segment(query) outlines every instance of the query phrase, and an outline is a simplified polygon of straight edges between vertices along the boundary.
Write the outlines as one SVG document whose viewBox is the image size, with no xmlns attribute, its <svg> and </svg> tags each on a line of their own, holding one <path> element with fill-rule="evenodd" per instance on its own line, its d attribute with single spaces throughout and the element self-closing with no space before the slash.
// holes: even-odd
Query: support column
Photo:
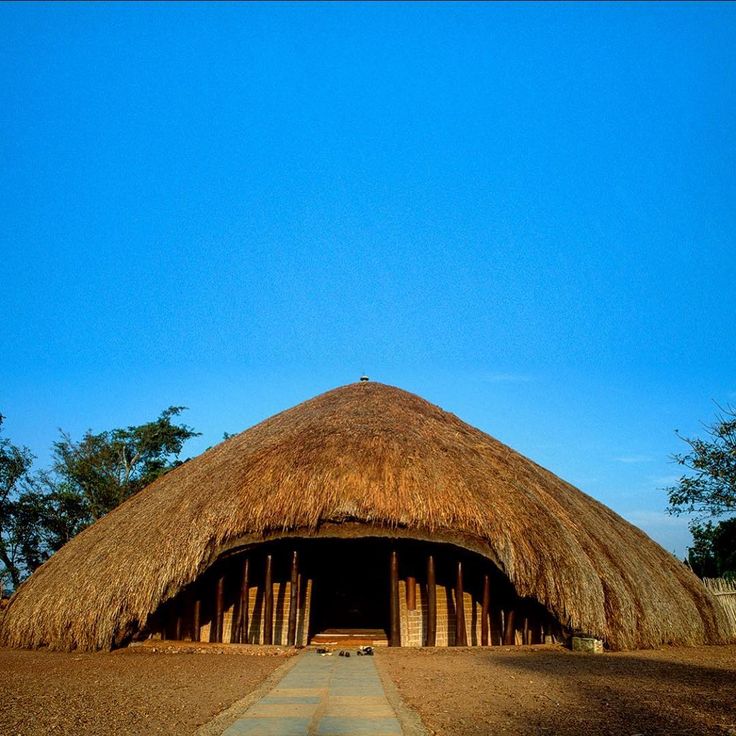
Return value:
<svg viewBox="0 0 736 736">
<path fill-rule="evenodd" d="M 225 576 L 223 571 L 217 578 L 215 588 L 215 601 L 214 614 L 211 625 L 210 638 L 210 642 L 222 643 L 224 604 L 224 598 Z"/>
<path fill-rule="evenodd" d="M 249 573 L 250 567 L 249 560 L 247 557 L 243 566 L 243 575 L 241 591 L 241 605 L 243 613 L 241 635 L 240 639 L 241 643 L 249 643 L 249 628 L 250 624 L 249 617 L 249 603 L 250 599 L 249 582 Z"/>
<path fill-rule="evenodd" d="M 457 561 L 456 575 L 455 598 L 455 646 L 467 646 L 467 639 L 465 623 L 464 600 L 462 561 Z"/>
<path fill-rule="evenodd" d="M 272 569 L 272 554 L 267 554 L 265 560 L 264 583 L 263 639 L 264 644 L 271 645 L 273 642 L 273 592 Z"/>
<path fill-rule="evenodd" d="M 296 642 L 297 608 L 298 608 L 298 553 L 295 549 L 292 553 L 290 587 L 290 596 L 287 637 L 287 646 L 294 646 Z"/>
<path fill-rule="evenodd" d="M 436 576 L 434 555 L 427 555 L 427 616 L 426 639 L 426 646 L 433 647 L 436 645 L 436 624 L 437 616 L 436 593 Z"/>
<path fill-rule="evenodd" d="M 483 578 L 482 610 L 481 617 L 481 646 L 488 646 L 490 642 L 489 634 L 490 630 L 490 580 L 489 575 L 485 574 Z"/>
<path fill-rule="evenodd" d="M 197 591 L 193 604 L 192 615 L 192 642 L 200 642 L 201 618 L 201 595 L 199 591 Z"/>
<path fill-rule="evenodd" d="M 412 576 L 408 576 L 406 580 L 406 598 L 407 608 L 410 612 L 416 610 L 416 578 Z"/>
<path fill-rule="evenodd" d="M 396 550 L 392 548 L 390 558 L 390 625 L 389 646 L 400 646 L 400 619 L 399 596 L 399 569 L 398 554 Z"/>
<path fill-rule="evenodd" d="M 183 595 L 183 599 L 181 613 L 182 617 L 181 630 L 183 640 L 193 640 L 192 621 L 194 600 L 192 586 L 188 587 Z"/>
<path fill-rule="evenodd" d="M 249 560 L 246 556 L 242 563 L 239 591 L 236 599 L 235 612 L 231 635 L 231 643 L 247 643 L 248 621 L 249 593 Z"/>
<path fill-rule="evenodd" d="M 504 645 L 515 645 L 515 631 L 514 626 L 515 612 L 513 608 L 509 608 L 506 613 L 505 628 L 503 641 Z"/>
</svg>

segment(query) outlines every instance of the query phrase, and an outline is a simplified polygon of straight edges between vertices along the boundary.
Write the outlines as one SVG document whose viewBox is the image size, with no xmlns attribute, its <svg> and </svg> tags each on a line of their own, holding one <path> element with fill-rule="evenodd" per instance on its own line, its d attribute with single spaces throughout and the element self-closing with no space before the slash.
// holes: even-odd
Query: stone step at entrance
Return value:
<svg viewBox="0 0 736 736">
<path fill-rule="evenodd" d="M 313 646 L 344 646 L 348 647 L 367 646 L 388 646 L 388 638 L 385 630 L 379 629 L 339 629 L 335 628 L 325 630 L 316 634 L 311 638 L 310 643 Z"/>
</svg>

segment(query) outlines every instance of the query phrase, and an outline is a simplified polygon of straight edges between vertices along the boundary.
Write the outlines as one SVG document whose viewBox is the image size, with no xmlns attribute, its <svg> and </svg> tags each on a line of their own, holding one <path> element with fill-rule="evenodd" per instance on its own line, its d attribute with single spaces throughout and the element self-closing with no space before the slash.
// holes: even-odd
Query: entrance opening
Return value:
<svg viewBox="0 0 736 736">
<path fill-rule="evenodd" d="M 345 537 L 341 538 L 287 538 L 241 548 L 222 558 L 174 598 L 161 605 L 138 637 L 242 644 L 307 645 L 381 645 L 391 643 L 406 646 L 442 646 L 535 644 L 558 641 L 568 636 L 558 620 L 534 599 L 519 597 L 504 572 L 479 555 L 450 544 L 403 539 Z M 392 596 L 395 618 L 391 623 Z"/>
<path fill-rule="evenodd" d="M 309 575 L 313 581 L 310 617 L 310 639 L 317 643 L 373 641 L 386 639 L 389 626 L 389 547 L 383 540 L 316 540 L 309 556 Z"/>
</svg>

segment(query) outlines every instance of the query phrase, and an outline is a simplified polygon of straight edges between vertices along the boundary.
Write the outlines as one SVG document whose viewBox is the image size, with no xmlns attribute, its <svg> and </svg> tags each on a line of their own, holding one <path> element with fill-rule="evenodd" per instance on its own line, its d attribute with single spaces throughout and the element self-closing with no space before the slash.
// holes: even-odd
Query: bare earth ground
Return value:
<svg viewBox="0 0 736 736">
<path fill-rule="evenodd" d="M 21 736 L 56 734 L 83 736 L 174 734 L 185 736 L 255 688 L 272 672 L 286 661 L 287 655 L 270 648 L 249 647 L 252 653 L 232 654 L 203 653 L 195 654 L 154 652 L 145 648 L 122 650 L 111 653 L 81 654 L 0 649 L 0 732 L 5 736 Z"/>
<path fill-rule="evenodd" d="M 446 736 L 512 735 L 601 736 L 656 736 L 700 736 L 736 734 L 736 646 L 686 648 L 665 648 L 660 650 L 592 655 L 545 647 L 518 648 L 417 650 L 395 649 L 378 651 L 378 664 L 392 677 L 406 703 L 417 710 L 429 732 Z"/>
<path fill-rule="evenodd" d="M 713 735 L 736 734 L 736 645 L 596 655 L 584 655 L 547 647 L 475 649 L 378 650 L 377 665 L 391 676 L 408 705 L 417 709 L 430 732 L 447 736 L 512 735 L 602 736 Z M 148 647 L 97 654 L 71 654 L 0 649 L 0 732 L 4 736 L 50 734 L 89 736 L 168 734 L 185 736 L 260 685 L 287 657 L 276 648 L 242 647 L 239 655 L 217 654 L 217 645 L 198 645 L 199 654 L 168 653 Z"/>
</svg>

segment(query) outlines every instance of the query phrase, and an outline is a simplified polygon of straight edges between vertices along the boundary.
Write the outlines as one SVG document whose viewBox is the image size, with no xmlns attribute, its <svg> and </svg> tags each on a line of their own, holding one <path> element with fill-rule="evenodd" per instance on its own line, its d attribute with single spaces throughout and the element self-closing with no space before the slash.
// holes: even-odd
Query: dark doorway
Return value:
<svg viewBox="0 0 736 736">
<path fill-rule="evenodd" d="M 315 543 L 309 554 L 309 574 L 313 581 L 310 617 L 310 637 L 321 632 L 339 630 L 361 631 L 389 631 L 389 575 L 388 548 L 384 540 L 350 540 L 321 540 Z"/>
</svg>

